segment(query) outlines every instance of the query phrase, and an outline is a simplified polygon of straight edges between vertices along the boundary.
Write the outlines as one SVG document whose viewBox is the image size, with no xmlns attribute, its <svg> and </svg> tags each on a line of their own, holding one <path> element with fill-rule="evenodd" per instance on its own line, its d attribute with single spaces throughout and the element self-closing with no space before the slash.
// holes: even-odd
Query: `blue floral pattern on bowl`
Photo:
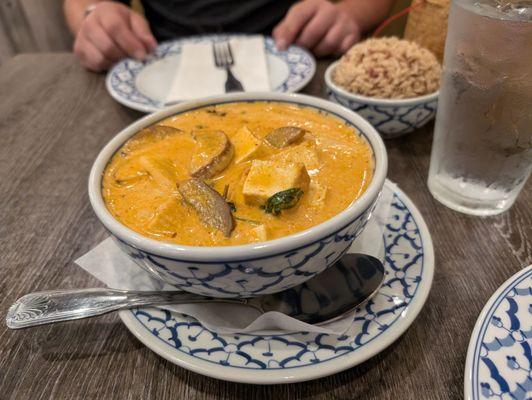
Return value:
<svg viewBox="0 0 532 400">
<path fill-rule="evenodd" d="M 362 231 L 370 217 L 375 201 L 373 205 L 360 214 L 355 220 L 349 222 L 339 230 L 318 241 L 306 245 L 288 252 L 256 259 L 246 259 L 225 263 L 190 262 L 185 260 L 173 259 L 159 256 L 137 249 L 113 236 L 120 247 L 144 269 L 166 282 L 187 291 L 207 296 L 222 297 L 252 297 L 281 291 L 300 284 L 326 269 L 342 256 L 348 249 L 353 241 Z"/>
<path fill-rule="evenodd" d="M 121 318 L 139 339 L 163 356 L 171 352 L 171 359 L 181 360 L 180 365 L 218 378 L 250 383 L 276 383 L 305 380 L 312 376 L 323 376 L 353 366 L 367 358 L 365 351 L 374 354 L 387 346 L 407 328 L 409 323 L 403 325 L 406 314 L 413 320 L 425 300 L 432 278 L 433 258 L 430 236 L 425 228 L 421 229 L 418 221 L 400 197 L 395 194 L 390 217 L 382 236 L 385 246 L 385 281 L 376 296 L 357 310 L 352 327 L 342 336 L 305 332 L 281 333 L 264 335 L 242 334 L 219 334 L 205 328 L 193 318 L 164 309 L 142 308 L 121 312 Z M 323 365 L 319 371 L 313 368 L 319 364 Z M 154 341 L 159 349 L 149 344 Z M 412 317 L 410 309 L 416 309 Z"/>
<path fill-rule="evenodd" d="M 329 89 L 327 92 L 330 100 L 340 104 L 358 113 L 374 126 L 384 139 L 388 139 L 400 136 L 413 131 L 422 127 L 434 118 L 437 108 L 437 99 L 423 103 L 407 106 L 383 105 L 373 105 L 344 97 L 335 93 Z"/>
<path fill-rule="evenodd" d="M 109 72 L 106 80 L 107 90 L 117 101 L 129 107 L 146 112 L 152 112 L 164 108 L 165 104 L 142 93 L 138 88 L 136 82 L 137 77 L 145 67 L 167 57 L 180 55 L 184 43 L 197 43 L 205 41 L 220 42 L 236 35 L 221 35 L 203 35 L 163 42 L 159 44 L 152 56 L 143 62 L 128 58 L 116 64 Z M 273 91 L 290 93 L 300 90 L 312 79 L 316 69 L 316 63 L 312 55 L 303 48 L 296 46 L 291 46 L 285 51 L 280 51 L 276 48 L 274 40 L 266 36 L 264 41 L 266 54 L 276 57 L 284 62 L 288 71 L 286 79 L 273 89 Z"/>
<path fill-rule="evenodd" d="M 510 278 L 488 302 L 481 314 L 471 340 L 465 381 L 466 399 L 471 400 L 489 399 L 493 400 L 497 399 L 528 400 L 532 398 L 532 265 Z M 471 369 L 470 379 L 467 378 Z"/>
</svg>

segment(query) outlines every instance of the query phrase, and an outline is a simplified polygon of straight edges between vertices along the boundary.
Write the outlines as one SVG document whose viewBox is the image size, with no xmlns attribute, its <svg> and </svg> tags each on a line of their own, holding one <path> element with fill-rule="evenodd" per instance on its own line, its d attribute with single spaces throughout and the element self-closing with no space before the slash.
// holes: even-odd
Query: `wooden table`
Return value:
<svg viewBox="0 0 532 400">
<path fill-rule="evenodd" d="M 363 364 L 333 376 L 306 383 L 275 386 L 258 386 L 230 383 L 201 376 L 171 364 L 146 348 L 129 333 L 116 314 L 98 318 L 12 332 L 0 324 L 0 399 L 275 399 L 315 398 L 326 399 L 458 399 L 463 396 L 463 374 L 466 352 L 472 328 L 483 305 L 500 284 L 521 268 L 532 262 L 531 228 L 532 224 L 530 181 L 510 212 L 494 218 L 469 217 L 447 209 L 433 199 L 426 187 L 430 153 L 432 126 L 404 137 L 386 142 L 389 155 L 389 175 L 415 202 L 424 216 L 432 234 L 436 252 L 436 270 L 432 291 L 424 308 L 409 330 L 392 346 Z M 98 282 L 71 262 L 108 236 L 90 208 L 87 193 L 87 179 L 91 165 L 100 149 L 120 130 L 142 115 L 118 104 L 109 97 L 104 86 L 104 76 L 85 72 L 70 53 L 16 56 L 0 68 L 0 314 L 5 315 L 8 308 L 18 297 L 28 292 L 56 288 L 78 288 L 96 286 Z M 323 96 L 323 73 L 328 62 L 320 62 L 316 76 L 305 92 Z"/>
</svg>

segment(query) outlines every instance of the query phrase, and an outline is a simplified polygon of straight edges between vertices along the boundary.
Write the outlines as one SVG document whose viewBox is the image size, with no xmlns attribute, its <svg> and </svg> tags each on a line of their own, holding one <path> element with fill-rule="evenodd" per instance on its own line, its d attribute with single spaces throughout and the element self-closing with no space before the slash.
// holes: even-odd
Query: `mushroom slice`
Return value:
<svg viewBox="0 0 532 400">
<path fill-rule="evenodd" d="M 165 125 L 155 124 L 145 128 L 137 134 L 137 138 L 141 138 L 147 136 L 155 137 L 160 140 L 173 135 L 177 134 L 181 134 L 185 133 L 181 129 Z"/>
<path fill-rule="evenodd" d="M 156 124 L 145 128 L 139 131 L 133 138 L 129 140 L 121 150 L 120 154 L 123 156 L 127 156 L 136 153 L 136 154 L 149 152 L 151 148 L 160 144 L 161 140 L 174 136 L 184 136 L 185 132 L 178 128 Z"/>
<path fill-rule="evenodd" d="M 265 139 L 268 143 L 274 147 L 279 148 L 283 148 L 301 139 L 307 131 L 301 128 L 292 126 L 286 126 L 275 129 L 268 134 Z"/>
<path fill-rule="evenodd" d="M 214 177 L 221 172 L 228 166 L 232 159 L 234 154 L 234 148 L 227 136 L 223 131 L 208 131 L 195 133 L 194 137 L 198 145 L 198 151 L 192 156 L 190 168 L 190 173 L 192 177 L 205 179 Z"/>
<path fill-rule="evenodd" d="M 203 223 L 219 230 L 228 238 L 234 228 L 234 223 L 230 208 L 229 206 L 220 194 L 202 181 L 197 179 L 192 179 L 181 182 L 178 189 L 184 200 L 195 209 Z"/>
</svg>

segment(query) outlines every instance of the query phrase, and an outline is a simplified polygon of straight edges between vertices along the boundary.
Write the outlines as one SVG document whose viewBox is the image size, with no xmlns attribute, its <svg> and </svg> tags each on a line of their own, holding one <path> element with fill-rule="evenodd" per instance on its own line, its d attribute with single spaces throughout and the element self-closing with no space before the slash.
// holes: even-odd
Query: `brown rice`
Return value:
<svg viewBox="0 0 532 400">
<path fill-rule="evenodd" d="M 438 90 L 441 71 L 441 67 L 435 56 L 429 51 L 412 42 L 394 37 L 368 39 L 353 46 L 341 59 L 332 73 L 332 80 L 339 86 L 350 92 L 369 97 L 392 99 L 405 99 L 429 94 Z"/>
</svg>

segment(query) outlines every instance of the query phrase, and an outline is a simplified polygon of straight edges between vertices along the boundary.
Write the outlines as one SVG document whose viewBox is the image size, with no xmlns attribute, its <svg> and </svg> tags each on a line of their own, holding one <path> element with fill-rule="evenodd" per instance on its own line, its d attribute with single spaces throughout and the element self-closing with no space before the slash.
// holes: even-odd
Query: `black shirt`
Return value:
<svg viewBox="0 0 532 400">
<path fill-rule="evenodd" d="M 283 17 L 296 0 L 141 0 L 146 17 L 157 40 L 165 40 L 177 37 L 197 34 L 226 32 L 235 33 L 259 33 L 270 35 L 273 28 Z M 120 0 L 127 4 L 127 0 Z"/>
</svg>

